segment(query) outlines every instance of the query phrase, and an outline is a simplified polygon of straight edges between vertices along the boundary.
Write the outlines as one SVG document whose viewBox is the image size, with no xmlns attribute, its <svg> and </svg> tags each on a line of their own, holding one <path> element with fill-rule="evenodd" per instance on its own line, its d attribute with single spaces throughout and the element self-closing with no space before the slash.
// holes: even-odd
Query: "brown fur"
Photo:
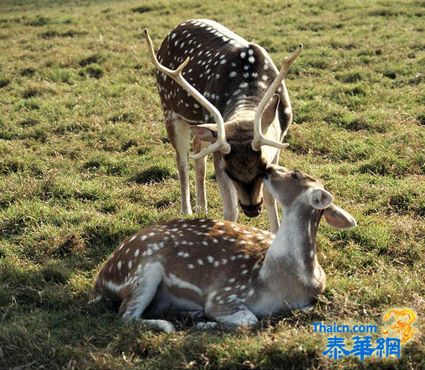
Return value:
<svg viewBox="0 0 425 370">
<path fill-rule="evenodd" d="M 255 272 L 254 265 L 262 261 L 272 240 L 273 234 L 250 227 L 225 221 L 220 222 L 212 220 L 176 220 L 146 228 L 133 235 L 136 239 L 127 238 L 115 251 L 101 269 L 96 279 L 95 290 L 101 294 L 109 293 L 123 300 L 129 295 L 128 288 L 124 288 L 115 294 L 107 288 L 105 282 L 111 282 L 117 285 L 121 285 L 125 283 L 128 276 L 134 276 L 138 266 L 156 258 L 157 253 L 161 253 L 161 263 L 167 264 L 167 274 L 176 274 L 180 279 L 190 281 L 193 273 L 187 266 L 192 263 L 197 269 L 201 269 L 207 278 L 203 281 L 198 282 L 199 287 L 206 290 L 211 289 L 210 282 L 215 279 L 219 282 L 222 276 L 230 276 L 234 272 L 243 269 Z M 190 290 L 178 289 L 174 293 L 181 295 L 185 298 L 199 302 L 199 297 Z M 150 249 L 149 245 L 153 245 L 163 243 L 163 247 L 159 251 L 147 256 L 142 253 Z M 251 274 L 242 275 L 234 285 L 246 283 L 248 279 L 253 278 Z M 182 252 L 189 253 L 188 257 L 177 255 Z M 140 238 L 147 235 L 151 235 L 142 242 Z M 220 263 L 219 267 L 213 265 L 216 260 Z M 208 256 L 213 257 L 213 262 L 209 262 Z M 135 258 L 135 251 L 139 249 L 139 254 Z M 204 265 L 199 265 L 198 259 L 203 261 Z M 132 268 L 127 264 L 132 260 Z M 117 267 L 121 260 L 121 269 Z M 188 245 L 189 240 L 194 245 Z M 208 244 L 203 246 L 202 241 Z M 168 238 L 164 242 L 164 237 Z"/>
</svg>

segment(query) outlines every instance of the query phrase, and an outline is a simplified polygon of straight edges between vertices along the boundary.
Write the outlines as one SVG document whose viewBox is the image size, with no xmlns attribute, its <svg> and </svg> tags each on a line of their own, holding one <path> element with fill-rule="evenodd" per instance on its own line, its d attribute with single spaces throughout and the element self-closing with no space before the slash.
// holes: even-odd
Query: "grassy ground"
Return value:
<svg viewBox="0 0 425 370">
<path fill-rule="evenodd" d="M 235 1 L 51 1 L 3 0 L 0 9 L 0 368 L 105 368 L 116 369 L 149 368 L 283 368 L 287 369 L 348 368 L 420 369 L 425 367 L 424 319 L 425 207 L 425 7 L 423 1 Z M 298 42 L 304 42 L 305 50 L 292 69 L 287 84 L 292 99 L 296 122 L 290 130 L 290 148 L 282 154 L 281 163 L 291 168 L 299 168 L 321 179 L 336 197 L 336 202 L 356 216 L 360 226 L 353 231 L 339 232 L 322 225 L 319 231 L 320 261 L 329 279 L 323 299 L 311 313 L 301 313 L 269 323 L 253 333 L 200 333 L 188 328 L 171 335 L 148 332 L 136 323 L 124 325 L 107 303 L 85 304 L 95 271 L 123 237 L 145 225 L 179 216 L 179 189 L 171 145 L 167 142 L 150 63 L 147 58 L 141 30 L 147 25 L 157 46 L 169 30 L 180 21 L 197 17 L 216 19 L 243 36 L 266 47 L 277 64 Z M 418 312 L 420 333 L 404 348 L 400 361 L 357 361 L 351 357 L 335 363 L 323 356 L 325 336 L 312 333 L 311 321 L 350 323 L 380 323 L 381 313 L 393 306 L 408 306 Z M 211 217 L 222 218 L 220 199 L 210 166 L 208 186 Z M 254 221 L 241 217 L 241 222 L 267 228 L 265 215 Z"/>
</svg>

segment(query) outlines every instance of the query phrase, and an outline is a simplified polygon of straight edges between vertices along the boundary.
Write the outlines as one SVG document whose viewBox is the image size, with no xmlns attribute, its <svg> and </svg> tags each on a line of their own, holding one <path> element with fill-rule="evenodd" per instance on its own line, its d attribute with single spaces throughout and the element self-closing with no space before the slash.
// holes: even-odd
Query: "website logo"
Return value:
<svg viewBox="0 0 425 370">
<path fill-rule="evenodd" d="M 387 311 L 383 316 L 383 322 L 388 322 L 389 325 L 382 329 L 382 334 L 385 336 L 394 335 L 400 338 L 401 344 L 405 344 L 411 339 L 412 339 L 416 331 L 417 330 L 411 326 L 416 321 L 417 317 L 416 313 L 412 310 L 408 308 L 404 309 L 398 309 L 394 308 Z"/>
<path fill-rule="evenodd" d="M 416 312 L 408 308 L 391 308 L 382 315 L 383 326 L 381 330 L 381 335 L 377 337 L 378 329 L 377 325 L 373 324 L 360 324 L 352 325 L 332 323 L 334 324 L 328 324 L 321 322 L 313 322 L 313 332 L 318 333 L 331 333 L 334 335 L 327 338 L 326 348 L 321 354 L 335 360 L 348 356 L 354 356 L 362 361 L 366 358 L 372 357 L 381 358 L 400 358 L 402 346 L 412 339 L 416 332 L 416 330 L 413 325 L 417 318 Z M 356 334 L 350 338 L 342 334 Z"/>
</svg>

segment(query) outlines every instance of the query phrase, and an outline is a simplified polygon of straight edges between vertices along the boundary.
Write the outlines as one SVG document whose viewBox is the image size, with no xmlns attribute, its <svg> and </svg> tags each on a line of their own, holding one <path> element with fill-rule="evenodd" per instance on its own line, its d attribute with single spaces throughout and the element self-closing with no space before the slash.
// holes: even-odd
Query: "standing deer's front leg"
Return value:
<svg viewBox="0 0 425 370">
<path fill-rule="evenodd" d="M 267 210 L 268 217 L 269 221 L 270 231 L 275 234 L 276 234 L 280 224 L 277 207 L 277 203 L 275 199 L 270 193 L 265 186 L 263 189 L 264 203 Z M 277 165 L 279 157 L 280 151 L 279 150 L 271 163 Z"/>
<path fill-rule="evenodd" d="M 166 121 L 166 127 L 169 138 L 176 152 L 176 160 L 180 183 L 181 193 L 181 213 L 185 215 L 191 215 L 192 211 L 190 201 L 189 176 L 189 169 L 188 154 L 190 147 L 190 135 L 189 124 L 183 120 L 171 118 Z"/>
<path fill-rule="evenodd" d="M 280 224 L 279 219 L 277 208 L 277 206 L 275 198 L 270 194 L 268 190 L 264 188 L 263 190 L 263 194 L 265 207 L 267 209 L 267 213 L 269 221 L 270 231 L 275 234 L 276 234 Z"/>
<path fill-rule="evenodd" d="M 199 159 L 195 159 L 194 163 L 195 171 L 195 175 L 196 183 L 195 181 L 196 191 L 196 213 L 202 213 L 207 214 L 207 202 L 205 186 L 206 164 L 207 156 Z M 195 136 L 193 142 L 194 153 L 199 153 L 203 148 L 206 144 Z"/>
<path fill-rule="evenodd" d="M 224 219 L 231 221 L 236 221 L 238 216 L 238 208 L 237 195 L 236 190 L 225 172 L 223 168 L 223 161 L 220 153 L 215 152 L 213 155 L 214 161 L 216 179 L 221 193 L 224 205 Z"/>
</svg>

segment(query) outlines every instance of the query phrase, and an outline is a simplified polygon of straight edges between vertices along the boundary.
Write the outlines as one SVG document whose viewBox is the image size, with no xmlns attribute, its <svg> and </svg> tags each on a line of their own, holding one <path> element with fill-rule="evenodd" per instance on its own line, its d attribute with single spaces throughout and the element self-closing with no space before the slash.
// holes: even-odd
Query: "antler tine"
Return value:
<svg viewBox="0 0 425 370">
<path fill-rule="evenodd" d="M 230 145 L 226 142 L 224 123 L 223 117 L 216 107 L 211 104 L 208 100 L 185 79 L 182 75 L 183 70 L 189 62 L 189 57 L 178 67 L 174 70 L 168 68 L 162 65 L 157 59 L 154 50 L 153 44 L 147 29 L 144 30 L 146 40 L 148 45 L 148 49 L 151 60 L 158 70 L 162 72 L 171 78 L 194 98 L 198 102 L 206 109 L 210 112 L 217 124 L 217 137 L 216 141 L 198 153 L 191 155 L 192 158 L 199 159 L 215 151 L 219 151 L 225 154 L 230 153 Z"/>
<path fill-rule="evenodd" d="M 266 106 L 281 83 L 284 79 L 290 67 L 301 52 L 304 46 L 301 43 L 298 48 L 288 56 L 284 58 L 282 67 L 278 75 L 273 82 L 269 88 L 266 92 L 259 104 L 255 114 L 254 123 L 254 135 L 252 143 L 252 147 L 254 151 L 259 151 L 262 145 L 266 145 L 275 147 L 281 149 L 285 148 L 290 145 L 286 143 L 281 143 L 276 141 L 267 139 L 262 133 L 261 124 L 262 115 Z"/>
</svg>

